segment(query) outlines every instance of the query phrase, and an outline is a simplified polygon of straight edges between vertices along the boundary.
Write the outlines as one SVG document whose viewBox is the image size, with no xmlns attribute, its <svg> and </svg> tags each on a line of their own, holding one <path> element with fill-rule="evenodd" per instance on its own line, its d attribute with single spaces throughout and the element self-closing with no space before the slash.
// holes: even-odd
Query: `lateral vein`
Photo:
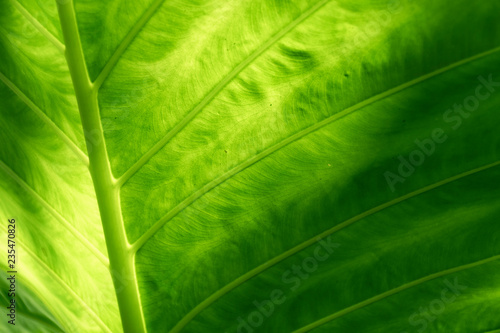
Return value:
<svg viewBox="0 0 500 333">
<path fill-rule="evenodd" d="M 500 255 L 496 255 L 482 260 L 434 273 L 414 281 L 405 284 L 380 294 L 361 302 L 330 315 L 292 332 L 293 333 L 302 333 L 307 332 L 340 317 L 376 302 L 395 294 L 419 285 L 431 280 L 447 275 L 451 274 L 485 264 L 500 259 Z"/>
<path fill-rule="evenodd" d="M 52 34 L 34 17 L 16 0 L 10 0 L 11 4 L 45 37 L 61 52 L 64 52 L 65 48 L 64 44 L 62 43 Z"/>
<path fill-rule="evenodd" d="M 29 281 L 26 279 L 23 280 L 24 284 L 30 291 L 32 293 L 41 300 L 44 305 L 57 320 L 62 323 L 64 319 L 60 317 L 57 313 L 54 308 L 44 295 L 35 288 L 33 284 Z"/>
<path fill-rule="evenodd" d="M 94 89 L 98 90 L 109 75 L 119 60 L 122 55 L 132 42 L 141 30 L 152 17 L 156 12 L 159 7 L 163 4 L 164 0 L 155 0 L 149 7 L 135 24 L 122 41 L 102 70 L 99 74 L 94 83 Z"/>
<path fill-rule="evenodd" d="M 30 108 L 43 122 L 50 127 L 61 140 L 72 150 L 83 163 L 87 166 L 89 165 L 88 156 L 66 135 L 52 120 L 22 92 L 19 88 L 2 73 L 0 71 L 0 80 L 4 83 Z"/>
<path fill-rule="evenodd" d="M 0 159 L 0 168 L 6 173 L 20 186 L 41 204 L 56 220 L 76 238 L 106 267 L 110 266 L 109 265 L 108 259 L 91 243 L 74 227 L 32 188 L 23 180 L 9 167 L 2 161 Z"/>
<path fill-rule="evenodd" d="M 18 242 L 25 252 L 29 254 L 44 270 L 46 270 L 49 275 L 55 280 L 83 306 L 89 313 L 93 317 L 96 322 L 103 330 L 107 332 L 112 333 L 112 332 L 109 328 L 100 318 L 89 306 L 64 280 L 43 261 L 25 245 L 19 241 Z"/>
<path fill-rule="evenodd" d="M 312 15 L 331 0 L 324 0 L 319 2 L 304 13 L 299 17 L 286 26 L 247 57 L 244 61 L 240 63 L 215 86 L 203 99 L 197 106 L 193 109 L 171 130 L 123 174 L 118 180 L 118 186 L 122 185 L 131 177 L 177 134 L 200 113 L 203 108 L 209 104 L 213 99 L 230 82 L 250 64 L 273 45 L 302 22 Z"/>
<path fill-rule="evenodd" d="M 25 318 L 34 322 L 39 326 L 43 326 L 47 329 L 50 329 L 50 332 L 64 333 L 64 332 L 59 326 L 55 326 L 53 323 L 44 321 L 43 317 L 39 317 L 33 314 L 23 311 L 16 310 L 16 312 L 20 317 Z M 45 304 L 46 300 L 42 298 L 40 298 L 44 303 L 45 307 L 48 304 Z M 50 308 L 50 311 L 54 311 L 53 308 Z M 39 295 L 36 296 L 39 297 Z"/>
<path fill-rule="evenodd" d="M 442 73 L 491 54 L 500 51 L 499 47 L 455 63 L 430 73 L 374 96 L 329 117 L 303 130 L 268 148 L 225 173 L 198 190 L 184 200 L 178 205 L 161 218 L 132 245 L 134 252 L 139 249 L 166 223 L 191 204 L 203 195 L 222 183 L 254 164 L 282 148 L 314 132 L 347 115 L 385 98 Z M 118 184 L 123 184 L 119 179 Z"/>
<path fill-rule="evenodd" d="M 347 227 L 352 224 L 366 217 L 374 214 L 382 210 L 414 197 L 418 195 L 465 177 L 494 167 L 500 165 L 500 160 L 493 163 L 456 175 L 432 184 L 415 191 L 402 196 L 366 211 L 347 220 L 323 232 L 269 260 L 263 264 L 257 267 L 236 279 L 214 293 L 190 311 L 186 316 L 182 318 L 169 333 L 175 333 L 179 332 L 198 314 L 217 300 L 229 292 L 250 279 L 291 256 L 312 245 L 318 240 L 328 236 Z"/>
</svg>

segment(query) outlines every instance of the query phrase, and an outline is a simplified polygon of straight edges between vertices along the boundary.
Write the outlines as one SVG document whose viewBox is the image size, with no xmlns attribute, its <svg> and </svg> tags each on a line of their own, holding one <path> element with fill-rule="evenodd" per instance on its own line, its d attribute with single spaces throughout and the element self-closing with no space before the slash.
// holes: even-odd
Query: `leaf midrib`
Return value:
<svg viewBox="0 0 500 333">
<path fill-rule="evenodd" d="M 229 175 L 226 179 L 222 179 L 219 183 L 214 185 L 212 188 L 216 186 L 226 180 L 230 178 L 235 174 L 239 172 L 249 166 L 253 164 L 259 160 L 281 148 L 298 139 L 304 136 L 325 126 L 329 123 L 336 119 L 337 119 L 349 113 L 350 112 L 348 112 L 334 119 L 328 119 L 327 118 L 328 122 L 321 122 L 314 125 L 308 128 L 307 129 L 296 134 L 279 143 L 279 144 L 271 147 L 266 150 L 269 153 L 266 155 L 262 155 L 262 157 L 257 159 L 246 166 L 241 167 L 242 165 L 238 166 L 242 168 L 234 173 L 233 175 Z M 118 60 L 120 56 L 124 51 L 128 45 L 127 45 L 120 51 L 118 56 L 117 56 L 115 64 Z M 188 204 L 184 207 L 179 210 L 180 211 L 196 200 L 199 196 L 198 196 L 190 203 Z M 368 100 L 358 104 L 358 108 L 358 109 L 364 106 L 359 106 L 360 105 L 370 100 L 371 99 Z M 97 82 L 97 81 L 95 82 L 99 83 L 94 86 L 98 88 L 102 82 Z M 158 7 L 163 1 L 157 1 L 154 3 L 158 3 Z M 186 120 L 186 123 L 190 121 L 192 119 L 186 118 L 183 119 Z M 111 68 L 107 74 L 105 76 L 106 78 L 109 73 L 114 65 L 114 63 L 111 67 Z M 469 62 L 471 58 L 464 60 L 464 62 Z M 326 3 L 330 0 L 325 0 L 320 3 Z M 495 52 L 499 50 L 497 48 L 496 50 L 488 51 L 491 52 Z M 408 85 L 409 86 L 413 85 L 414 83 L 409 82 Z M 366 104 L 367 105 L 372 103 L 375 101 L 371 101 Z M 480 55 L 478 56 L 472 58 L 474 58 L 483 56 L 485 55 Z M 220 89 L 222 89 L 225 85 L 224 83 Z M 399 90 L 405 89 L 407 87 L 404 87 Z M 429 77 L 433 76 L 431 72 Z M 221 81 L 217 87 L 221 84 L 223 83 Z M 350 109 L 345 109 L 347 110 L 341 111 L 344 112 Z M 426 79 L 428 78 L 423 78 L 422 81 Z M 280 144 L 282 144 L 282 146 L 277 146 Z M 443 71 L 447 70 L 446 67 Z M 137 33 L 140 29 L 140 27 L 137 31 Z M 130 41 L 131 42 L 133 38 L 131 38 Z M 392 91 L 390 90 L 385 93 Z M 400 87 L 404 86 L 403 84 L 402 86 L 398 86 Z M 388 95 L 389 95 L 393 93 L 389 93 Z M 200 111 L 201 109 L 203 107 L 200 107 Z M 189 117 L 191 113 L 187 116 Z M 143 23 L 147 22 L 147 20 Z M 351 110 L 351 112 L 353 111 L 355 110 Z M 183 125 L 182 127 L 179 129 L 182 129 Z M 495 165 L 497 164 L 499 163 L 495 163 Z M 151 17 L 153 14 L 152 12 Z M 298 135 L 301 134 L 302 132 L 302 135 Z M 154 154 L 150 155 L 153 156 Z M 163 222 L 166 223 L 167 221 Z M 438 74 L 433 74 L 436 75 Z M 209 100 L 207 103 L 208 104 Z M 193 117 L 194 118 L 195 114 Z"/>
<path fill-rule="evenodd" d="M 92 83 L 90 79 L 86 64 L 78 27 L 73 1 L 69 0 L 64 3 L 58 1 L 57 6 L 66 48 L 66 60 L 77 100 L 83 130 L 89 132 L 95 132 L 99 142 L 95 144 L 87 142 L 89 157 L 89 168 L 93 183 L 100 214 L 110 265 L 110 270 L 123 329 L 126 332 L 146 332 L 146 328 L 135 269 L 134 253 L 130 253 L 130 245 L 127 238 L 123 223 L 119 200 L 119 190 L 115 185 L 115 180 L 111 172 L 100 115 L 97 97 L 98 91 Z M 120 276 L 127 276 L 133 278 L 127 283 L 123 283 Z"/>
</svg>

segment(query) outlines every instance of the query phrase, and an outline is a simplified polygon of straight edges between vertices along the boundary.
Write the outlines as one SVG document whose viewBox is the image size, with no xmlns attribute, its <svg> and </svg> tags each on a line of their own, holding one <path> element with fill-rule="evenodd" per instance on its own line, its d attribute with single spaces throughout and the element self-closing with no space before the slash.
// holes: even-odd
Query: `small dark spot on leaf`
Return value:
<svg viewBox="0 0 500 333">
<path fill-rule="evenodd" d="M 344 74 L 345 77 L 349 77 L 349 74 L 347 73 Z"/>
<path fill-rule="evenodd" d="M 225 153 L 227 153 L 227 150 L 224 150 Z"/>
<path fill-rule="evenodd" d="M 269 105 L 272 106 L 272 104 Z"/>
</svg>

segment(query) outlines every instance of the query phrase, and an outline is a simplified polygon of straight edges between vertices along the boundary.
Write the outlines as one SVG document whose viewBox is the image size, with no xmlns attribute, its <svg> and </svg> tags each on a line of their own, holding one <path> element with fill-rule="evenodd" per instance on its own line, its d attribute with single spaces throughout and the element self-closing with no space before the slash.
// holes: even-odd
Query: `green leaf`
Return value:
<svg viewBox="0 0 500 333">
<path fill-rule="evenodd" d="M 9 220 L 16 220 L 17 329 L 40 332 L 374 332 L 490 332 L 500 329 L 500 187 L 500 60 L 499 1 L 346 1 L 308 0 L 198 1 L 59 0 L 42 4 L 34 0 L 11 0 L 0 3 L 0 141 L 1 238 L 6 250 Z M 6 257 L 0 261 L 3 294 L 9 286 L 5 278 L 10 270 Z M 4 330 L 13 328 L 4 317 L 0 325 Z"/>
</svg>

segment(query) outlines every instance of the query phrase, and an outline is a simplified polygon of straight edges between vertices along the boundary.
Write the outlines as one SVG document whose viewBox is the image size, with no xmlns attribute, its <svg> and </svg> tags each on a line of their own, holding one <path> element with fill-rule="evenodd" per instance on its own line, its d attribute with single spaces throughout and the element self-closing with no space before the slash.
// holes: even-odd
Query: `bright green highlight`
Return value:
<svg viewBox="0 0 500 333">
<path fill-rule="evenodd" d="M 425 327 L 425 332 L 494 332 L 500 329 L 500 271 L 498 225 L 500 214 L 500 139 L 498 132 L 500 101 L 500 5 L 495 1 L 338 1 L 318 0 L 186 1 L 60 0 L 41 5 L 36 0 L 9 0 L 0 5 L 0 176 L 2 227 L 13 217 L 18 221 L 21 283 L 18 318 L 21 330 L 47 332 L 249 332 L 411 332 Z M 273 304 L 269 317 L 259 305 Z M 6 228 L 1 228 L 0 239 L 6 239 Z M 0 260 L 4 277 L 7 260 Z"/>
</svg>

